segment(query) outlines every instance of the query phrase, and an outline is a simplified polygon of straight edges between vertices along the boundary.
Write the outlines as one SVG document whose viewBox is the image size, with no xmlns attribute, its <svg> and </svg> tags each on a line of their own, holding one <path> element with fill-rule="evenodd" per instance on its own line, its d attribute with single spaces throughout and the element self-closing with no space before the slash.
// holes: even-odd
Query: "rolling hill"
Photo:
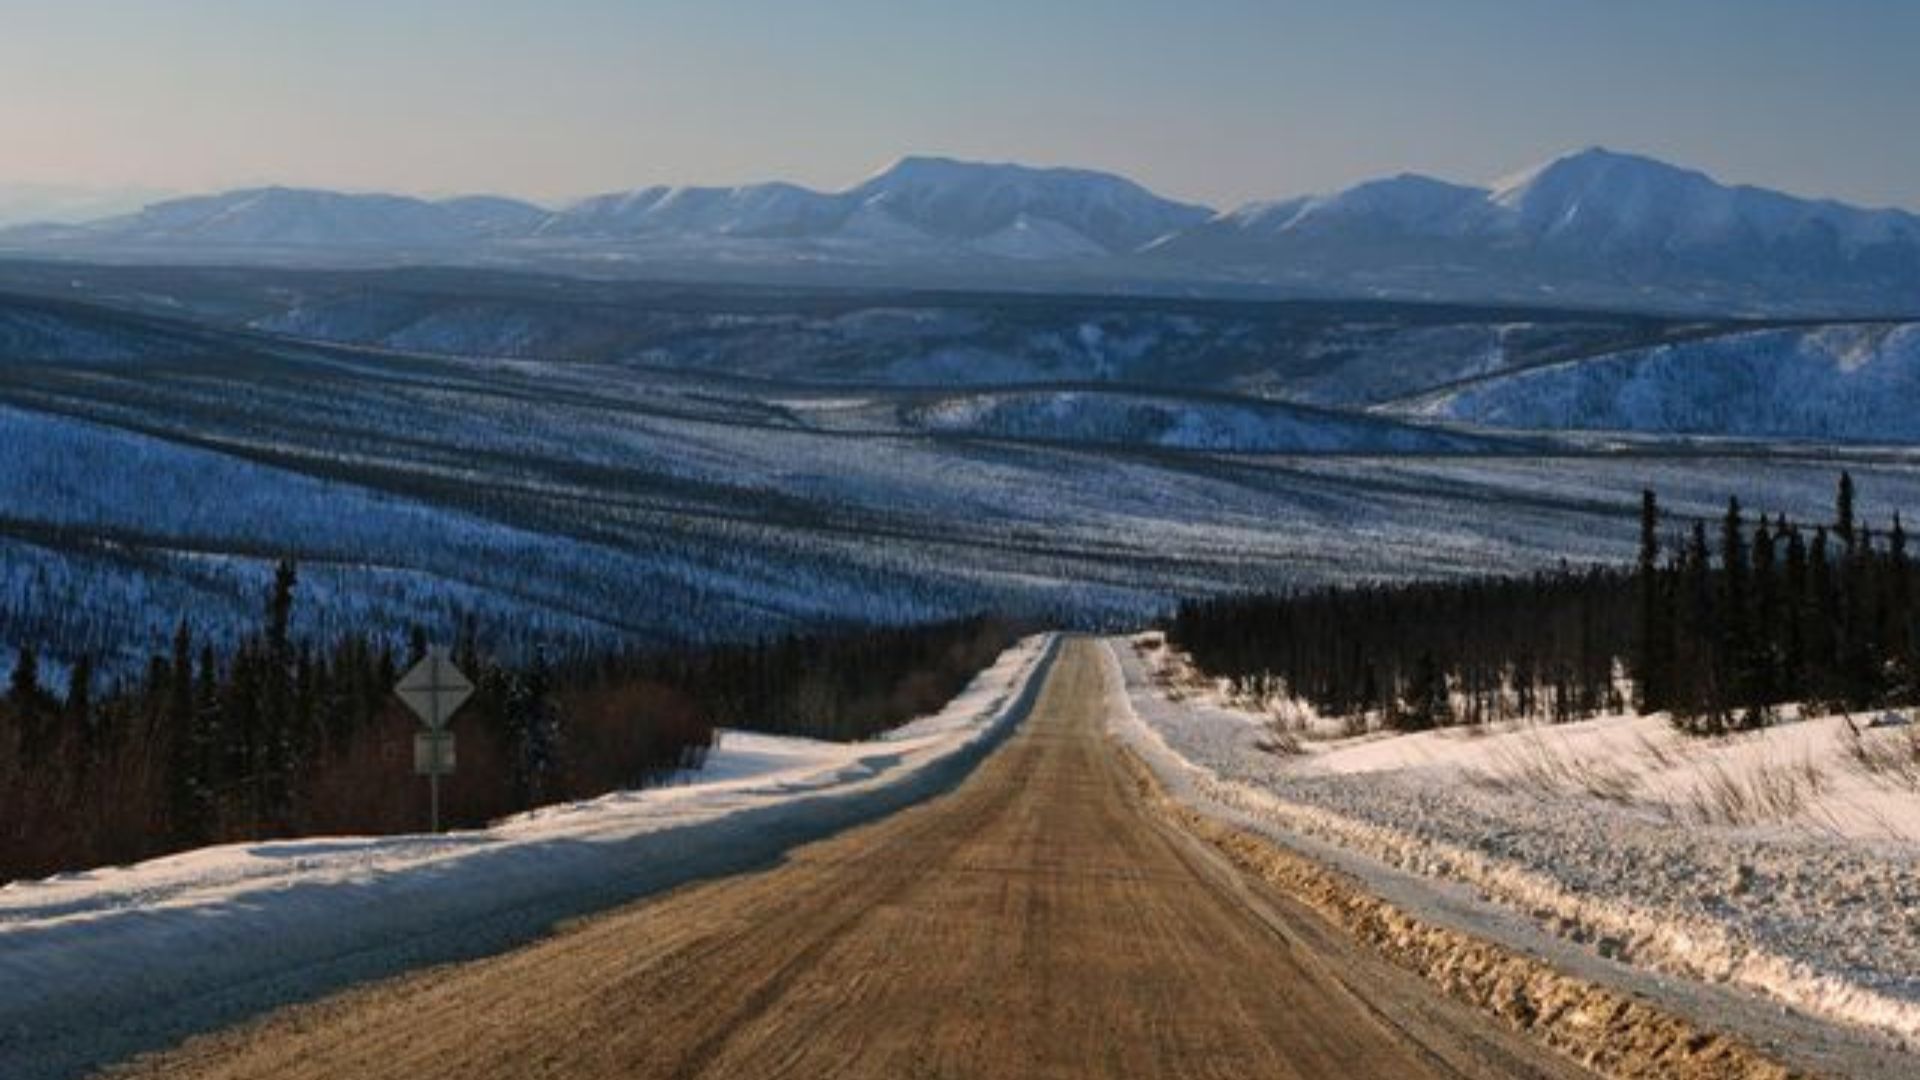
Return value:
<svg viewBox="0 0 1920 1080">
<path fill-rule="evenodd" d="M 1884 443 L 1920 443 L 1920 324 L 1905 322 L 1787 327 L 1732 333 L 1546 365 L 1471 381 L 1394 407 L 1400 414 L 1498 428 Z"/>
</svg>

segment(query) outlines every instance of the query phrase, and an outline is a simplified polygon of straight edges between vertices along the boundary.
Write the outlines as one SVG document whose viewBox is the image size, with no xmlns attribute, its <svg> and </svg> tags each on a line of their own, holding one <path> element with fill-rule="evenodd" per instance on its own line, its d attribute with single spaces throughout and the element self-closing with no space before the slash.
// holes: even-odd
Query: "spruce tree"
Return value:
<svg viewBox="0 0 1920 1080">
<path fill-rule="evenodd" d="M 8 699 L 20 728 L 20 750 L 24 763 L 31 769 L 52 749 L 52 738 L 46 714 L 47 695 L 40 682 L 38 654 L 31 646 L 22 646 L 18 651 L 9 682 Z"/>
<path fill-rule="evenodd" d="M 9 701 L 18 711 L 29 712 L 37 710 L 44 700 L 44 692 L 39 681 L 39 665 L 37 652 L 30 646 L 21 646 L 18 651 L 9 682 Z"/>
<path fill-rule="evenodd" d="M 552 787 L 558 763 L 559 723 L 551 702 L 552 676 L 545 646 L 536 646 L 529 665 L 513 682 L 508 701 L 508 723 L 516 742 L 515 784 L 522 806 L 531 807 L 543 803 Z M 755 650 L 753 655 L 758 659 L 765 650 Z"/>
<path fill-rule="evenodd" d="M 68 732 L 81 738 L 88 748 L 90 756 L 96 756 L 101 752 L 102 732 L 96 727 L 96 717 L 92 702 L 92 686 L 94 679 L 93 660 L 89 654 L 82 653 L 75 661 L 69 672 L 68 688 L 63 707 L 64 723 Z"/>
<path fill-rule="evenodd" d="M 1764 721 L 1772 705 L 1778 701 L 1778 657 L 1774 646 L 1779 630 L 1776 537 L 1766 518 L 1762 514 L 1754 530 L 1751 559 L 1751 600 L 1748 633 L 1748 662 L 1747 704 L 1749 715 L 1757 724 Z"/>
<path fill-rule="evenodd" d="M 1843 471 L 1840 477 L 1836 493 L 1834 533 L 1846 550 L 1851 552 L 1856 542 L 1855 499 L 1854 484 L 1849 472 Z"/>
<path fill-rule="evenodd" d="M 1440 726 L 1451 716 L 1445 677 L 1437 659 L 1431 650 L 1420 652 L 1409 680 L 1402 708 L 1397 717 L 1397 727 L 1409 731 L 1424 731 Z"/>
<path fill-rule="evenodd" d="M 1688 644 L 1685 663 L 1688 673 L 1674 719 L 1685 722 L 1691 730 L 1717 730 L 1724 727 L 1724 705 L 1717 658 L 1719 636 L 1709 550 L 1705 522 L 1695 521 L 1682 557 L 1682 602 L 1681 635 Z"/>
<path fill-rule="evenodd" d="M 1850 710 L 1869 707 L 1878 699 L 1881 682 L 1878 661 L 1880 653 L 1879 617 L 1881 596 L 1874 580 L 1875 560 L 1871 530 L 1863 526 L 1858 529 L 1854 546 L 1849 549 L 1841 567 L 1841 673 L 1845 706 Z"/>
<path fill-rule="evenodd" d="M 1658 710 L 1666 705 L 1667 692 L 1665 679 L 1667 659 L 1663 654 L 1665 613 L 1661 609 L 1661 592 L 1658 563 L 1660 551 L 1658 532 L 1660 515 L 1654 491 L 1646 490 L 1642 494 L 1639 556 L 1637 565 L 1638 609 L 1637 661 L 1635 665 L 1636 707 L 1642 713 Z"/>
<path fill-rule="evenodd" d="M 1803 698 L 1808 691 L 1803 681 L 1806 669 L 1806 638 L 1808 571 L 1808 553 L 1801 533 L 1782 518 L 1776 526 L 1776 535 L 1785 535 L 1785 547 L 1778 604 L 1782 626 L 1777 639 L 1781 642 L 1779 691 L 1787 695 Z"/>
<path fill-rule="evenodd" d="M 288 558 L 278 561 L 267 607 L 264 647 L 258 657 L 259 697 L 258 721 L 259 739 L 255 764 L 259 781 L 260 815 L 269 827 L 283 826 L 291 810 L 293 773 L 296 767 L 298 733 L 294 715 L 294 651 L 291 639 L 291 617 L 298 576 L 294 562 Z"/>
<path fill-rule="evenodd" d="M 1839 609 L 1838 589 L 1828 532 L 1825 526 L 1818 526 L 1808 551 L 1807 618 L 1807 655 L 1810 676 L 1807 695 L 1816 707 L 1836 704 L 1840 696 L 1840 682 L 1837 673 L 1840 658 Z"/>
<path fill-rule="evenodd" d="M 1885 644 L 1887 659 L 1895 667 L 1895 691 L 1904 696 L 1911 696 L 1917 688 L 1914 661 L 1914 613 L 1912 609 L 1911 563 L 1908 548 L 1908 540 L 1900 513 L 1895 512 L 1889 534 L 1883 594 L 1888 611 L 1888 635 Z"/>
<path fill-rule="evenodd" d="M 228 745 L 229 732 L 223 707 L 222 673 L 212 644 L 202 643 L 195 685 L 195 745 L 201 757 L 197 768 L 198 794 L 207 827 L 214 828 L 220 824 L 231 787 L 243 774 L 234 767 L 234 759 Z"/>
<path fill-rule="evenodd" d="M 211 780 L 204 774 L 208 755 L 195 701 L 192 634 L 184 619 L 176 627 L 166 685 L 165 728 L 164 744 L 168 752 L 168 811 L 172 834 L 183 844 L 191 845 L 203 839 L 208 825 L 206 796 Z"/>
</svg>

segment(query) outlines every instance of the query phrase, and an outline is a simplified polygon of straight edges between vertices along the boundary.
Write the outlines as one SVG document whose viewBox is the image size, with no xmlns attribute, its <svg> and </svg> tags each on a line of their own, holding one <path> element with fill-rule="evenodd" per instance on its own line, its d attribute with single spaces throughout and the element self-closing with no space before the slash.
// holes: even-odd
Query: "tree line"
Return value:
<svg viewBox="0 0 1920 1080">
<path fill-rule="evenodd" d="M 1598 566 L 1444 581 L 1378 583 L 1188 601 L 1167 625 L 1169 639 L 1208 673 L 1231 679 L 1241 692 L 1301 698 L 1323 713 L 1406 730 L 1525 717 L 1567 721 L 1623 708 L 1668 712 L 1680 729 L 1701 735 L 1764 726 L 1788 702 L 1814 709 L 1858 710 L 1913 699 L 1920 662 L 1920 636 L 1907 534 L 1897 513 L 1881 536 L 1856 518 L 1853 478 L 1841 474 L 1831 521 L 1806 524 L 1780 516 L 1752 515 L 1734 498 L 1718 521 L 1667 522 L 1652 491 L 1642 493 L 1639 558 L 1632 567 Z"/>
<path fill-rule="evenodd" d="M 420 724 L 391 693 L 401 673 L 428 651 L 423 630 L 395 638 L 359 632 L 317 643 L 291 633 L 300 571 L 282 560 L 266 593 L 258 629 L 227 645 L 197 638 L 184 620 L 140 672 L 103 685 L 86 655 L 71 664 L 63 687 L 47 686 L 33 648 L 19 649 L 0 708 L 0 881 L 139 859 L 213 843 L 328 834 L 391 834 L 425 828 L 425 802 L 413 770 L 413 738 Z M 1015 629 L 1000 620 L 973 618 L 907 627 L 839 626 L 754 644 L 613 649 L 578 644 L 507 659 L 489 652 L 473 619 L 464 620 L 451 651 L 476 690 L 449 725 L 458 743 L 458 769 L 442 781 L 442 819 L 452 827 L 474 827 L 531 807 L 637 786 L 702 763 L 720 726 L 843 740 L 864 738 L 939 706 L 1013 640 Z"/>
</svg>

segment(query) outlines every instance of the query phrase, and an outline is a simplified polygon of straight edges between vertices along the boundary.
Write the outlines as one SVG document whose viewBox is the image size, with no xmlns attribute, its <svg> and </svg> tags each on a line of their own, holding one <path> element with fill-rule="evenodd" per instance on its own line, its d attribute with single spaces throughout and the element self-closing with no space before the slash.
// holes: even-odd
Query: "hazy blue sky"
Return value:
<svg viewBox="0 0 1920 1080">
<path fill-rule="evenodd" d="M 736 182 L 777 177 L 839 188 L 905 152 L 1082 165 L 1122 171 L 1168 194 L 1221 204 L 1335 187 L 1367 175 L 1406 170 L 1484 181 L 1562 150 L 1598 143 L 1700 166 L 1726 179 L 1920 209 L 1920 4 L 1907 0 L 914 0 L 74 0 L 0 0 L 0 181 L 202 188 L 264 181 L 421 191 L 496 190 L 551 198 L 656 182 Z"/>
</svg>

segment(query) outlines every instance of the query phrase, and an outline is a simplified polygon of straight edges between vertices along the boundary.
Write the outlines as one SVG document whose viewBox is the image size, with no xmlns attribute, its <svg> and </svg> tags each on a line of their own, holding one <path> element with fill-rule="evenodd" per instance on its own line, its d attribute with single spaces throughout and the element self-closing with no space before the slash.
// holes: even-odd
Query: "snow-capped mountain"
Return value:
<svg viewBox="0 0 1920 1080">
<path fill-rule="evenodd" d="M 1332 195 L 1249 205 L 1152 244 L 1148 254 L 1166 260 L 1248 275 L 1450 299 L 1525 298 L 1767 309 L 1782 305 L 1907 312 L 1920 308 L 1920 216 L 1894 210 L 1865 210 L 1830 201 L 1808 200 L 1753 187 L 1723 185 L 1705 174 L 1646 158 L 1596 148 L 1565 155 L 1482 189 L 1411 175 L 1365 183 Z"/>
<path fill-rule="evenodd" d="M 452 220 L 462 232 L 482 238 L 510 238 L 523 235 L 551 217 L 551 212 L 544 208 L 521 200 L 491 195 L 474 195 L 444 199 L 430 205 Z"/>
<path fill-rule="evenodd" d="M 1087 170 L 907 157 L 842 192 L 822 192 L 781 181 L 730 187 L 653 187 L 603 194 L 552 211 L 518 200 L 484 196 L 438 200 L 266 187 L 173 200 L 88 224 L 0 228 L 0 249 L 114 257 L 245 258 L 379 260 L 592 265 L 596 270 L 658 268 L 796 283 L 874 282 L 1003 287 L 1072 285 L 1075 289 L 1166 290 L 1593 306 L 1734 314 L 1905 315 L 1920 312 L 1920 216 L 1723 184 L 1704 174 L 1635 155 L 1592 149 L 1560 157 L 1484 187 L 1407 174 L 1369 181 L 1332 194 L 1258 202 L 1224 213 L 1164 198 L 1123 177 Z"/>
<path fill-rule="evenodd" d="M 484 195 L 437 201 L 386 194 L 352 194 L 321 190 L 269 187 L 174 199 L 152 204 L 137 212 L 58 231 L 57 238 L 70 243 L 154 247 L 292 247 L 401 248 L 468 244 L 522 233 L 547 216 L 539 207 L 509 199 Z"/>
<path fill-rule="evenodd" d="M 817 236 L 834 229 L 847 215 L 834 198 L 796 185 L 778 182 L 734 187 L 653 187 L 586 198 L 544 219 L 533 232 L 538 236 L 618 239 L 675 234 L 771 239 Z"/>
<path fill-rule="evenodd" d="M 972 163 L 940 158 L 910 156 L 845 192 L 824 193 L 781 182 L 733 187 L 655 187 L 588 198 L 552 216 L 535 230 L 537 236 L 621 240 L 651 237 L 717 237 L 733 239 L 836 241 L 934 246 L 1016 258 L 1084 258 L 1128 252 L 1157 237 L 1209 218 L 1209 210 L 1164 199 L 1121 177 L 1090 171 Z"/>
<path fill-rule="evenodd" d="M 1112 254 L 1130 252 L 1161 236 L 1203 222 L 1212 215 L 1206 208 L 1167 200 L 1122 177 L 1087 170 L 973 163 L 933 157 L 906 157 L 845 194 L 849 199 L 884 212 L 932 236 L 969 242 L 1005 235 L 1009 230 L 1050 233 L 1054 246 L 1089 243 Z"/>
<path fill-rule="evenodd" d="M 1810 201 L 1751 186 L 1723 186 L 1705 174 L 1637 156 L 1593 149 L 1554 160 L 1499 183 L 1487 195 L 1487 202 L 1498 211 L 1487 215 L 1483 228 L 1495 235 L 1510 235 L 1542 245 L 1619 252 L 1655 252 L 1677 257 L 1715 253 L 1760 255 L 1785 244 L 1794 257 L 1806 257 L 1816 246 L 1829 256 L 1852 258 L 1879 246 L 1920 243 L 1920 217 L 1895 211 L 1861 210 L 1831 201 Z"/>
<path fill-rule="evenodd" d="M 1484 201 L 1485 191 L 1413 174 L 1402 174 L 1395 177 L 1367 182 L 1334 194 L 1252 204 L 1216 218 L 1206 232 L 1238 233 L 1247 239 L 1308 236 L 1428 234 L 1455 235 L 1481 217 L 1476 207 Z M 1165 248 L 1182 243 L 1182 233 L 1166 237 L 1154 247 Z"/>
</svg>

